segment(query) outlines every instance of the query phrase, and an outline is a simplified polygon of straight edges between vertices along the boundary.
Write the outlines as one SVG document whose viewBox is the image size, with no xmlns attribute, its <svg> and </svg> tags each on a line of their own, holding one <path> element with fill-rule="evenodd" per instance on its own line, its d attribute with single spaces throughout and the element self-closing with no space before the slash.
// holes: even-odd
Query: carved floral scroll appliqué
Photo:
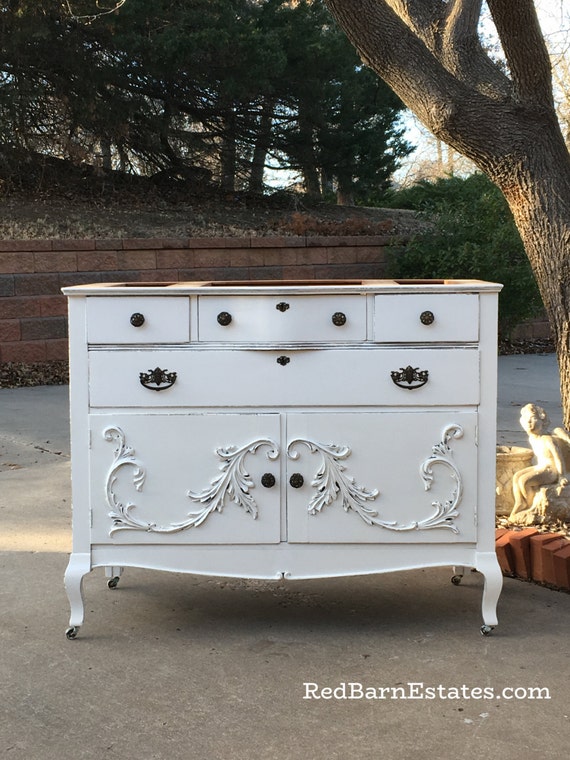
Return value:
<svg viewBox="0 0 570 760">
<path fill-rule="evenodd" d="M 463 489 L 461 475 L 454 461 L 450 441 L 463 436 L 463 429 L 458 425 L 453 424 L 443 429 L 441 441 L 432 447 L 432 454 L 420 464 L 420 475 L 426 491 L 430 490 L 434 479 L 434 466 L 441 465 L 448 468 L 454 485 L 450 497 L 443 502 L 437 501 L 432 502 L 433 514 L 423 520 L 404 523 L 380 519 L 378 511 L 368 505 L 380 494 L 377 489 L 370 490 L 357 484 L 354 478 L 346 474 L 345 462 L 351 454 L 350 447 L 333 444 L 326 445 L 312 440 L 297 438 L 289 443 L 287 453 L 292 460 L 300 457 L 298 446 L 302 444 L 307 447 L 312 454 L 319 454 L 321 458 L 320 465 L 311 484 L 315 490 L 307 508 L 311 515 L 316 515 L 339 498 L 346 513 L 352 511 L 359 515 L 366 524 L 394 531 L 425 530 L 439 528 L 446 528 L 457 534 L 459 530 L 453 521 L 459 514 L 457 507 L 461 500 Z"/>
<path fill-rule="evenodd" d="M 324 444 L 308 439 L 298 438 L 290 442 L 287 449 L 288 457 L 293 460 L 300 459 L 299 446 L 306 446 L 312 454 L 320 454 L 321 462 L 311 483 L 314 491 L 307 508 L 310 515 L 316 515 L 339 499 L 345 512 L 354 511 L 366 524 L 394 531 L 406 531 L 444 528 L 460 533 L 454 521 L 459 514 L 457 507 L 461 501 L 463 489 L 461 474 L 454 461 L 450 440 L 463 437 L 463 428 L 454 424 L 444 428 L 440 442 L 433 446 L 431 455 L 420 464 L 420 475 L 426 491 L 430 490 L 434 479 L 434 466 L 441 465 L 449 470 L 453 483 L 450 497 L 444 501 L 432 501 L 434 512 L 424 520 L 405 523 L 383 520 L 370 504 L 380 495 L 378 489 L 370 489 L 358 485 L 353 477 L 347 474 L 345 463 L 352 453 L 348 445 Z M 105 489 L 107 503 L 111 510 L 108 516 L 114 521 L 108 535 L 124 530 L 136 530 L 161 534 L 175 533 L 202 525 L 215 512 L 221 513 L 228 499 L 240 507 L 255 520 L 258 515 L 258 507 L 250 491 L 255 486 L 245 467 L 245 459 L 250 454 L 254 456 L 260 447 L 267 446 L 266 457 L 272 461 L 279 457 L 279 446 L 269 438 L 261 438 L 239 447 L 235 446 L 220 447 L 214 452 L 222 461 L 219 471 L 209 485 L 199 492 L 188 491 L 186 495 L 193 501 L 202 505 L 202 509 L 188 514 L 186 520 L 166 525 L 141 520 L 133 514 L 137 504 L 121 500 L 114 489 L 121 469 L 126 467 L 133 468 L 132 481 L 136 491 L 142 491 L 146 476 L 145 468 L 132 447 L 127 445 L 125 433 L 118 427 L 108 427 L 103 433 L 105 440 L 116 443 L 114 460 L 107 474 Z"/>
<path fill-rule="evenodd" d="M 258 439 L 241 447 L 229 446 L 216 449 L 216 454 L 222 461 L 219 473 L 207 488 L 198 493 L 186 492 L 190 499 L 203 505 L 201 510 L 189 513 L 186 519 L 180 522 L 163 525 L 138 519 L 133 513 L 137 506 L 132 502 L 123 503 L 115 492 L 115 487 L 119 472 L 123 468 L 128 467 L 133 468 L 133 485 L 138 492 L 142 490 L 146 477 L 146 473 L 143 463 L 135 456 L 135 450 L 127 444 L 124 432 L 119 427 L 108 427 L 103 434 L 106 440 L 117 444 L 114 459 L 106 477 L 106 501 L 111 510 L 108 516 L 114 521 L 108 535 L 124 530 L 136 530 L 161 534 L 175 533 L 202 525 L 213 512 L 222 512 L 228 498 L 239 506 L 255 520 L 258 515 L 257 505 L 250 492 L 254 485 L 245 467 L 245 460 L 248 454 L 255 454 L 261 446 L 269 446 L 266 457 L 272 460 L 277 458 L 279 454 L 277 444 L 269 439 Z"/>
</svg>

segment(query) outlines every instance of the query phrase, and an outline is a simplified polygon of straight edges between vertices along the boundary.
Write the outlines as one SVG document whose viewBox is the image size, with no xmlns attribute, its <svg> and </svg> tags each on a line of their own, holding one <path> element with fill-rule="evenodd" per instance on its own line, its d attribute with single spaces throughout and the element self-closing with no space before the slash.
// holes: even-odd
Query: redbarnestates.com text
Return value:
<svg viewBox="0 0 570 760">
<path fill-rule="evenodd" d="M 469 686 L 464 684 L 455 686 L 437 685 L 427 685 L 422 682 L 409 682 L 392 686 L 376 686 L 368 685 L 358 682 L 341 682 L 333 686 L 323 686 L 314 682 L 303 682 L 303 699 L 310 700 L 463 700 L 471 699 L 476 700 L 547 700 L 551 698 L 549 689 L 545 687 L 506 686 L 499 689 L 490 686 L 482 687 Z"/>
</svg>

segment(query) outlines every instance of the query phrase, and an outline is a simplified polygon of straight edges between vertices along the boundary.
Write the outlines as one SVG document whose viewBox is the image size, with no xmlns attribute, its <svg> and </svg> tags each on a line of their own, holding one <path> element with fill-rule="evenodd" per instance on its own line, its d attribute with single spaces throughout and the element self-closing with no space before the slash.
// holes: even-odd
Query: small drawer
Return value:
<svg viewBox="0 0 570 760">
<path fill-rule="evenodd" d="M 479 335 L 479 300 L 476 294 L 438 294 L 429 294 L 379 295 L 375 297 L 374 326 L 374 341 L 387 343 L 404 342 L 432 343 L 445 342 L 477 342 Z"/>
<path fill-rule="evenodd" d="M 366 298 L 362 295 L 341 295 L 301 296 L 225 296 L 199 297 L 199 318 L 198 331 L 200 341 L 247 342 L 340 342 L 366 339 Z"/>
<path fill-rule="evenodd" d="M 349 348 L 269 350 L 241 349 L 230 351 L 190 348 L 182 349 L 110 351 L 94 350 L 89 353 L 90 403 L 92 407 L 244 407 L 401 406 L 455 406 L 476 405 L 479 401 L 479 353 L 476 348 L 404 349 L 355 349 Z"/>
<path fill-rule="evenodd" d="M 88 297 L 87 302 L 87 341 L 92 344 L 130 344 L 175 343 L 188 342 L 190 333 L 189 299 L 184 297 Z"/>
</svg>

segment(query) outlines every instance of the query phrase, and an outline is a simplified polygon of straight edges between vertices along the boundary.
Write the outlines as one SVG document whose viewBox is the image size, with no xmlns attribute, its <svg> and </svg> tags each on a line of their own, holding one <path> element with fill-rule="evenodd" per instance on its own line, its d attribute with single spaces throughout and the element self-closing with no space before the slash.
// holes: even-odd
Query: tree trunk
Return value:
<svg viewBox="0 0 570 760">
<path fill-rule="evenodd" d="M 266 99 L 263 104 L 259 125 L 257 137 L 255 143 L 251 167 L 249 185 L 249 193 L 262 194 L 264 189 L 264 173 L 267 154 L 271 141 L 271 130 L 273 121 L 274 105 L 272 99 Z"/>
<path fill-rule="evenodd" d="M 554 339 L 559 363 L 565 428 L 570 429 L 570 158 L 555 114 L 552 90 L 550 62 L 532 0 L 518 0 L 515 14 L 510 0 L 487 0 L 508 62 L 508 75 L 490 60 L 480 44 L 477 26 L 481 10 L 481 0 L 450 0 L 446 3 L 403 0 L 325 0 L 366 64 L 378 73 L 434 135 L 473 161 L 501 189 L 510 207 L 543 298 Z"/>
<path fill-rule="evenodd" d="M 232 106 L 228 110 L 224 118 L 224 125 L 220 153 L 220 181 L 221 189 L 225 192 L 231 193 L 235 192 L 236 178 L 236 168 L 237 154 L 235 112 Z"/>
</svg>

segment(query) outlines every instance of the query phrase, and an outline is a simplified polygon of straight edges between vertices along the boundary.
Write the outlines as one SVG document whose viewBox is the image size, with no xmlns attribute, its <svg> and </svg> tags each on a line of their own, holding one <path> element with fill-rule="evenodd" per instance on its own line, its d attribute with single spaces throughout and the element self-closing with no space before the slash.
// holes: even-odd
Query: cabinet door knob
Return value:
<svg viewBox="0 0 570 760">
<path fill-rule="evenodd" d="M 435 321 L 435 317 L 432 311 L 426 310 L 427 311 L 423 311 L 420 315 L 420 320 L 422 324 L 427 325 L 431 325 Z"/>
<path fill-rule="evenodd" d="M 225 326 L 229 325 L 232 321 L 232 316 L 229 312 L 223 311 L 217 315 L 217 320 L 220 325 Z"/>
<path fill-rule="evenodd" d="M 287 365 L 290 361 L 290 357 L 283 355 L 284 356 L 280 356 L 276 359 L 277 363 L 283 366 Z"/>
<path fill-rule="evenodd" d="M 136 312 L 131 315 L 130 320 L 131 325 L 135 327 L 140 327 L 144 324 L 145 320 L 144 314 Z"/>
<path fill-rule="evenodd" d="M 261 478 L 261 484 L 266 488 L 271 488 L 275 486 L 276 480 L 275 476 L 271 473 L 264 473 Z"/>
<path fill-rule="evenodd" d="M 290 484 L 293 488 L 300 488 L 304 485 L 304 480 L 303 476 L 299 473 L 293 473 L 290 478 L 289 480 Z"/>
<path fill-rule="evenodd" d="M 342 326 L 346 323 L 347 319 L 346 315 L 342 312 L 335 312 L 332 316 L 331 320 L 335 326 Z"/>
</svg>

